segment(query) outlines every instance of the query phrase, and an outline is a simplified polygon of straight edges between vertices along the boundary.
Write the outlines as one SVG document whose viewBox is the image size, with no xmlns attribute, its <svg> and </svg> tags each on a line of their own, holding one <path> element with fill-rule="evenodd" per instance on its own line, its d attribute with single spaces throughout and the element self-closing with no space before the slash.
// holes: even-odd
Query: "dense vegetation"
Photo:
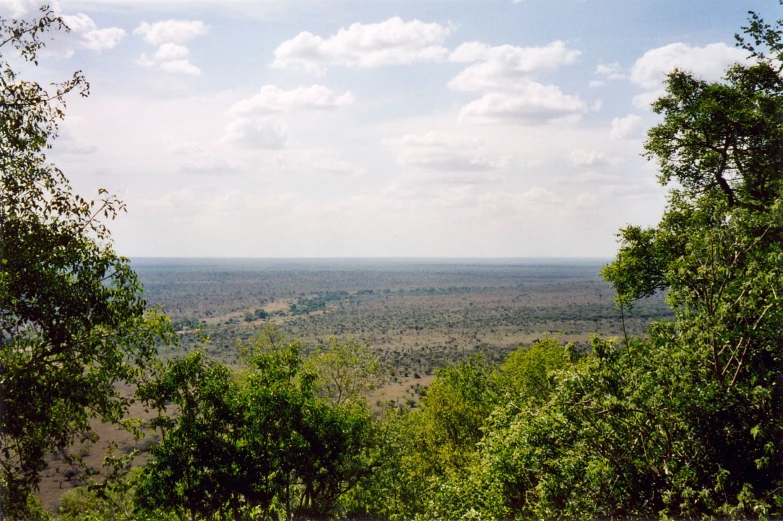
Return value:
<svg viewBox="0 0 783 521">
<path fill-rule="evenodd" d="M 388 407 L 374 417 L 366 396 L 384 380 L 385 367 L 371 349 L 360 341 L 333 339 L 311 354 L 271 326 L 242 346 L 242 359 L 232 367 L 199 353 L 154 360 L 155 344 L 171 339 L 167 320 L 145 312 L 136 278 L 125 260 L 116 256 L 95 211 L 111 216 L 121 206 L 111 198 L 95 206 L 72 194 L 62 173 L 45 164 L 44 147 L 56 132 L 63 94 L 84 82 L 79 75 L 50 96 L 35 84 L 18 81 L 5 61 L 2 65 L 2 264 L 0 280 L 2 307 L 2 396 L 0 476 L 4 514 L 11 518 L 46 517 L 33 498 L 46 455 L 91 435 L 88 410 L 107 421 L 121 422 L 128 403 L 115 384 L 125 382 L 155 415 L 144 428 L 159 433 L 151 458 L 142 468 L 129 470 L 127 458 L 109 458 L 112 474 L 104 481 L 66 493 L 59 515 L 64 519 L 303 519 L 347 517 L 394 519 L 628 518 L 771 518 L 783 516 L 783 279 L 783 19 L 771 27 L 753 14 L 741 44 L 755 59 L 729 68 L 722 83 L 703 82 L 680 70 L 670 74 L 665 95 L 652 105 L 663 121 L 651 130 L 645 146 L 649 158 L 658 162 L 661 183 L 672 185 L 664 215 L 656 228 L 623 228 L 617 259 L 603 269 L 624 315 L 640 299 L 665 290 L 674 318 L 654 322 L 645 338 L 626 335 L 616 341 L 594 338 L 588 353 L 550 337 L 514 351 L 499 365 L 478 356 L 439 369 L 417 408 Z M 3 41 L 34 61 L 41 33 L 62 23 L 46 10 L 40 20 L 2 22 Z M 299 301 L 287 312 L 319 312 L 344 295 L 327 293 Z"/>
</svg>

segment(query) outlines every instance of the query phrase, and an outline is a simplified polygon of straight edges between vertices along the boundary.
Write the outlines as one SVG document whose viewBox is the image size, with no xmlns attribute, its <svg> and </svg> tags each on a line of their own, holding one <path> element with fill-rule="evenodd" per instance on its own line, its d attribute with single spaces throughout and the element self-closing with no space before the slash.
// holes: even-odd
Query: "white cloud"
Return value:
<svg viewBox="0 0 783 521">
<path fill-rule="evenodd" d="M 566 118 L 578 118 L 587 108 L 585 103 L 579 97 L 565 94 L 555 85 L 544 85 L 531 81 L 519 86 L 517 92 L 493 92 L 467 104 L 460 110 L 460 119 L 479 121 L 506 121 L 526 125 L 538 125 L 545 124 Z"/>
<path fill-rule="evenodd" d="M 450 32 L 450 28 L 436 23 L 425 23 L 416 19 L 406 22 L 397 16 L 379 23 L 368 24 L 354 23 L 347 28 L 341 28 L 336 34 L 326 38 L 307 32 L 303 32 L 279 45 L 274 52 L 275 58 L 271 66 L 302 68 L 320 73 L 324 72 L 327 66 L 372 67 L 395 65 L 405 65 L 417 62 L 439 61 L 444 59 L 448 53 L 447 49 L 441 45 Z"/>
<path fill-rule="evenodd" d="M 167 20 L 153 23 L 144 22 L 132 32 L 135 35 L 142 35 L 147 43 L 157 46 L 166 43 L 174 43 L 181 44 L 201 36 L 206 35 L 211 28 L 202 21 L 176 20 Z"/>
<path fill-rule="evenodd" d="M 647 51 L 643 56 L 636 60 L 631 70 L 630 79 L 639 86 L 649 90 L 660 88 L 667 75 L 676 67 L 691 72 L 698 77 L 710 81 L 716 81 L 722 77 L 726 68 L 736 62 L 744 62 L 747 56 L 746 51 L 720 43 L 709 44 L 703 47 L 692 47 L 682 43 L 675 43 Z"/>
<path fill-rule="evenodd" d="M 592 151 L 577 149 L 572 152 L 569 156 L 569 163 L 575 166 L 585 167 L 586 166 L 592 166 L 615 165 L 622 162 L 622 158 L 609 156 L 603 152 Z"/>
<path fill-rule="evenodd" d="M 459 45 L 448 57 L 448 62 L 467 63 L 477 61 L 485 58 L 492 47 L 484 43 L 476 41 L 466 42 Z"/>
<path fill-rule="evenodd" d="M 228 124 L 221 142 L 252 149 L 281 149 L 286 146 L 288 138 L 288 131 L 286 127 L 278 123 L 265 120 L 257 121 L 241 118 L 233 121 Z"/>
<path fill-rule="evenodd" d="M 469 140 L 452 137 L 441 133 L 429 132 L 422 135 L 410 134 L 398 139 L 384 140 L 384 144 L 397 147 L 397 164 L 401 166 L 411 166 L 426 170 L 438 172 L 489 172 L 498 170 L 507 164 L 510 158 L 506 156 L 497 157 L 488 153 L 483 142 L 479 140 Z"/>
<path fill-rule="evenodd" d="M 514 89 L 529 82 L 530 75 L 544 71 L 555 69 L 563 65 L 573 63 L 580 54 L 579 51 L 568 49 L 562 41 L 556 41 L 544 47 L 519 47 L 508 45 L 493 47 L 477 42 L 462 43 L 450 56 L 448 60 L 456 62 L 480 62 L 469 66 L 449 82 L 448 86 L 457 91 L 478 91 Z"/>
<path fill-rule="evenodd" d="M 621 67 L 618 63 L 613 63 L 609 64 L 599 63 L 595 70 L 594 74 L 599 75 L 605 76 L 607 80 L 616 80 L 625 79 L 626 76 Z"/>
<path fill-rule="evenodd" d="M 320 85 L 313 85 L 308 87 L 300 86 L 295 89 L 286 91 L 272 85 L 264 85 L 257 94 L 250 98 L 235 103 L 229 110 L 229 114 L 239 115 L 246 114 L 261 114 L 287 111 L 299 108 L 322 109 L 329 109 L 353 104 L 354 98 L 350 91 L 340 95 L 334 95 L 330 89 Z"/>
<path fill-rule="evenodd" d="M 544 188 L 538 187 L 533 187 L 525 192 L 519 195 L 520 199 L 525 201 L 540 202 L 556 202 L 559 198 L 552 192 Z"/>
<path fill-rule="evenodd" d="M 223 137 L 224 142 L 239 144 L 252 148 L 271 149 L 280 149 L 287 145 L 287 128 L 280 123 L 282 114 L 302 110 L 330 110 L 352 104 L 355 98 L 349 91 L 338 95 L 322 85 L 301 86 L 290 90 L 284 90 L 272 85 L 264 85 L 256 95 L 233 103 L 225 113 L 232 118 Z M 358 174 L 358 169 L 348 167 L 333 156 L 324 153 L 310 151 L 308 157 L 297 163 L 288 155 L 282 161 L 293 169 L 306 164 L 316 165 L 318 170 L 336 173 L 341 170 L 350 170 L 351 175 Z"/>
<path fill-rule="evenodd" d="M 338 153 L 330 150 L 316 149 L 285 150 L 278 153 L 276 160 L 279 167 L 284 170 L 296 172 L 315 172 L 352 177 L 361 177 L 366 173 L 366 169 L 356 165 L 345 159 Z"/>
<path fill-rule="evenodd" d="M 611 140 L 619 140 L 634 136 L 642 128 L 642 118 L 636 115 L 631 114 L 623 118 L 614 118 L 611 123 L 611 130 L 609 136 Z"/>
<path fill-rule="evenodd" d="M 462 44 L 450 55 L 449 60 L 455 62 L 477 62 L 467 67 L 449 82 L 448 86 L 455 90 L 469 92 L 485 92 L 484 96 L 465 105 L 460 112 L 460 119 L 486 122 L 505 121 L 525 125 L 539 125 L 566 118 L 577 119 L 588 107 L 579 97 L 565 94 L 555 85 L 544 85 L 530 79 L 536 74 L 574 62 L 579 55 L 579 51 L 568 49 L 562 41 L 556 41 L 544 47 L 518 47 L 507 45 L 492 47 L 479 42 L 469 42 Z"/>
<path fill-rule="evenodd" d="M 167 72 L 174 73 L 179 73 L 193 75 L 197 75 L 201 73 L 199 68 L 189 63 L 189 60 L 175 60 L 165 61 L 160 64 L 161 68 Z"/>
<path fill-rule="evenodd" d="M 173 43 L 164 43 L 159 47 L 154 56 L 154 60 L 162 61 L 186 59 L 189 55 L 189 50 L 187 47 Z"/>
<path fill-rule="evenodd" d="M 117 27 L 112 27 L 99 29 L 94 21 L 87 15 L 83 13 L 73 15 L 66 15 L 62 16 L 63 20 L 71 30 L 71 35 L 76 37 L 79 47 L 95 51 L 114 48 L 126 35 L 125 30 Z"/>
<path fill-rule="evenodd" d="M 576 175 L 569 178 L 568 181 L 572 183 L 579 183 L 583 184 L 592 183 L 597 183 L 616 182 L 620 179 L 615 175 L 610 175 L 593 171 L 584 171 L 586 172 L 581 172 Z"/>
<path fill-rule="evenodd" d="M 95 153 L 97 150 L 97 146 L 88 143 L 74 136 L 71 131 L 66 128 L 62 130 L 54 144 L 53 149 L 56 153 L 58 152 L 63 154 L 76 155 L 87 155 Z"/>
<path fill-rule="evenodd" d="M 619 196 L 626 200 L 638 201 L 650 198 L 650 186 L 644 183 L 633 183 L 627 182 L 616 182 L 599 186 L 590 191 L 579 194 L 573 198 L 573 203 L 578 207 L 589 207 L 598 208 L 605 207 L 612 201 L 617 201 Z M 608 179 L 600 179 L 605 182 Z"/>
<path fill-rule="evenodd" d="M 159 46 L 152 58 L 143 52 L 136 61 L 137 64 L 146 67 L 158 66 L 166 72 L 190 75 L 197 75 L 202 72 L 198 67 L 190 63 L 188 59 L 190 52 L 188 48 L 182 44 L 209 32 L 210 27 L 201 21 L 175 20 L 168 20 L 151 24 L 147 22 L 143 23 L 132 32 L 136 35 L 142 35 L 147 43 Z"/>
</svg>

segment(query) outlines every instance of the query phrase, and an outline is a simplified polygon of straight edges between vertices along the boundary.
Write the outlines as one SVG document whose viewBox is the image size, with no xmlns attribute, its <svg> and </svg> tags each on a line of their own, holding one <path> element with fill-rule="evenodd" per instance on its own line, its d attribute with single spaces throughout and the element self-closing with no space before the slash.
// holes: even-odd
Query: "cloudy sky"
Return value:
<svg viewBox="0 0 783 521">
<path fill-rule="evenodd" d="M 750 8 L 771 19 L 779 15 L 778 0 L 356 0 L 343 2 L 286 0 L 63 0 L 56 6 L 73 31 L 53 37 L 35 75 L 43 81 L 62 79 L 81 68 L 92 85 L 89 99 L 71 98 L 62 132 L 50 155 L 83 196 L 94 196 L 102 186 L 124 199 L 129 211 L 111 224 L 118 253 L 129 256 L 310 257 L 612 257 L 617 229 L 627 224 L 655 224 L 665 203 L 665 190 L 656 183 L 655 166 L 640 156 L 646 129 L 658 121 L 647 106 L 661 91 L 664 74 L 676 65 L 715 81 L 729 64 L 746 58 L 733 44 Z M 36 1 L 0 0 L 0 14 L 15 17 L 33 16 Z"/>
</svg>

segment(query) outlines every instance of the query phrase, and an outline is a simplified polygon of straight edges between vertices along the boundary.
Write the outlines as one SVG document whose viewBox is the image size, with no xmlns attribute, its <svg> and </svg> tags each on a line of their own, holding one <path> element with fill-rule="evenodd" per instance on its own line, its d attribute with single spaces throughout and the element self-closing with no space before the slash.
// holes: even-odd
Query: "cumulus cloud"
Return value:
<svg viewBox="0 0 783 521">
<path fill-rule="evenodd" d="M 484 143 L 480 140 L 469 140 L 452 137 L 441 133 L 429 132 L 422 135 L 410 134 L 398 139 L 385 140 L 384 144 L 397 147 L 397 164 L 401 166 L 412 166 L 420 169 L 438 172 L 490 172 L 498 170 L 508 163 L 509 157 L 505 156 L 497 157 L 486 152 Z"/>
<path fill-rule="evenodd" d="M 538 187 L 533 187 L 525 192 L 519 194 L 519 198 L 524 201 L 541 202 L 556 202 L 559 198 L 552 192 L 544 188 Z"/>
<path fill-rule="evenodd" d="M 520 83 L 525 84 L 533 74 L 548 70 L 552 70 L 574 62 L 579 55 L 579 51 L 568 49 L 562 41 L 556 41 L 544 47 L 518 47 L 510 45 L 504 45 L 493 47 L 477 42 L 462 43 L 449 57 L 449 61 L 458 62 L 479 62 L 469 66 L 452 79 L 448 84 L 453 90 L 466 91 L 507 90 L 516 88 Z"/>
<path fill-rule="evenodd" d="M 124 29 L 117 27 L 99 28 L 92 18 L 85 13 L 71 14 L 64 14 L 58 2 L 54 1 L 51 7 L 56 14 L 61 16 L 66 25 L 71 29 L 70 33 L 61 32 L 57 37 L 47 44 L 47 50 L 68 57 L 72 56 L 76 50 L 81 49 L 91 50 L 97 52 L 114 48 L 127 34 Z M 10 18 L 16 18 L 23 17 L 31 11 L 37 11 L 41 4 L 38 0 L 0 0 L 0 14 L 7 13 Z"/>
<path fill-rule="evenodd" d="M 160 22 L 152 23 L 144 22 L 134 30 L 132 34 L 142 36 L 147 43 L 157 46 L 157 50 L 152 56 L 142 53 L 135 63 L 145 67 L 151 67 L 158 66 L 166 72 L 190 75 L 197 75 L 202 72 L 198 67 L 190 63 L 188 59 L 190 53 L 189 48 L 182 44 L 209 32 L 210 27 L 201 21 L 177 20 L 167 20 Z"/>
<path fill-rule="evenodd" d="M 65 15 L 62 17 L 67 26 L 71 29 L 71 36 L 76 38 L 77 46 L 86 49 L 96 51 L 100 51 L 113 48 L 126 36 L 126 31 L 117 27 L 112 27 L 100 29 L 92 19 L 86 14 L 80 13 L 75 15 Z"/>
<path fill-rule="evenodd" d="M 454 90 L 466 92 L 483 92 L 484 96 L 469 103 L 460 110 L 460 119 L 489 122 L 496 121 L 507 121 L 524 125 L 538 125 L 564 119 L 577 119 L 588 107 L 579 97 L 565 94 L 555 85 L 546 85 L 532 80 L 536 74 L 573 63 L 581 52 L 568 48 L 560 40 L 543 47 L 519 47 L 508 45 L 492 47 L 480 42 L 469 42 L 460 44 L 449 57 L 449 61 L 461 63 L 472 63 L 449 82 L 448 86 Z"/>
<path fill-rule="evenodd" d="M 398 17 L 393 17 L 382 22 L 369 24 L 355 23 L 346 28 L 342 28 L 335 34 L 325 38 L 305 31 L 279 45 L 274 52 L 275 58 L 271 66 L 301 68 L 322 74 L 328 66 L 363 67 L 373 67 L 395 65 L 405 65 L 417 62 L 439 61 L 445 59 L 448 53 L 447 49 L 441 45 L 450 32 L 450 27 L 434 23 L 426 23 L 416 19 L 407 22 Z"/>
<path fill-rule="evenodd" d="M 160 45 L 153 58 L 158 61 L 165 61 L 186 59 L 189 55 L 189 49 L 185 46 L 174 43 L 165 43 Z"/>
<path fill-rule="evenodd" d="M 611 165 L 615 165 L 622 162 L 622 158 L 609 156 L 603 152 L 592 151 L 577 149 L 572 152 L 569 156 L 569 163 L 574 166 L 585 167 Z"/>
<path fill-rule="evenodd" d="M 665 89 L 658 89 L 653 91 L 644 92 L 634 96 L 632 99 L 632 104 L 636 107 L 642 109 L 649 108 L 652 103 L 656 101 L 660 98 L 665 95 Z"/>
<path fill-rule="evenodd" d="M 349 91 L 341 95 L 335 95 L 329 88 L 319 85 L 313 85 L 308 87 L 300 86 L 295 89 L 286 91 L 272 85 L 266 85 L 261 88 L 259 93 L 250 98 L 242 100 L 234 104 L 229 110 L 229 114 L 235 115 L 250 114 L 258 114 L 282 112 L 301 108 L 314 109 L 330 109 L 349 105 L 353 103 L 354 97 Z"/>
<path fill-rule="evenodd" d="M 167 20 L 153 23 L 144 22 L 132 32 L 135 35 L 141 35 L 147 43 L 157 46 L 167 43 L 183 44 L 200 36 L 206 35 L 209 31 L 210 27 L 202 21 L 176 20 Z"/>
<path fill-rule="evenodd" d="M 748 55 L 746 51 L 720 43 L 709 44 L 703 47 L 692 47 L 682 43 L 674 43 L 648 51 L 634 63 L 631 69 L 630 77 L 631 81 L 645 89 L 649 90 L 660 89 L 668 73 L 672 71 L 675 67 L 688 71 L 701 78 L 710 81 L 721 79 L 726 68 L 736 62 L 744 62 Z"/>
<path fill-rule="evenodd" d="M 623 118 L 614 118 L 611 123 L 611 128 L 609 136 L 613 141 L 635 136 L 642 127 L 642 118 L 636 115 L 631 114 Z"/>
<path fill-rule="evenodd" d="M 339 153 L 330 150 L 316 149 L 285 150 L 278 153 L 276 160 L 278 167 L 284 170 L 295 172 L 316 172 L 342 176 L 355 177 L 361 177 L 366 173 L 366 169 L 356 165 L 342 157 Z"/>
<path fill-rule="evenodd" d="M 524 84 L 518 85 L 516 92 L 493 92 L 467 104 L 460 111 L 460 119 L 479 121 L 499 121 L 504 120 L 520 124 L 531 125 L 539 125 L 567 118 L 577 117 L 587 109 L 586 104 L 579 97 L 565 94 L 555 85 L 545 85 L 530 81 Z"/>
<path fill-rule="evenodd" d="M 569 178 L 568 181 L 571 183 L 587 184 L 592 183 L 598 183 L 617 182 L 620 178 L 615 175 L 610 175 L 598 172 L 588 170 L 588 171 L 578 173 L 578 174 Z"/>
<path fill-rule="evenodd" d="M 221 143 L 234 145 L 246 148 L 274 150 L 281 149 L 286 146 L 288 139 L 288 131 L 286 127 L 276 122 L 263 120 L 259 121 L 255 121 L 250 119 L 240 118 L 229 123 L 226 128 Z"/>
</svg>

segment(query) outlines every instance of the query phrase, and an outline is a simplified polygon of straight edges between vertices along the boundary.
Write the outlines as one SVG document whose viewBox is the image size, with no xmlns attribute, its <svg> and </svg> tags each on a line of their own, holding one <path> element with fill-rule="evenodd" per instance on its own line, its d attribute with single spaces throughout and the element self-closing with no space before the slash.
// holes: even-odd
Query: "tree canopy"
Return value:
<svg viewBox="0 0 783 521">
<path fill-rule="evenodd" d="M 77 436 L 85 441 L 95 439 L 88 420 L 93 417 L 110 422 L 120 422 L 129 399 L 118 392 L 115 383 L 135 381 L 139 370 L 156 355 L 156 342 L 172 340 L 165 316 L 147 310 L 138 279 L 126 259 L 115 254 L 105 221 L 113 219 L 125 206 L 102 190 L 97 201 L 86 200 L 73 192 L 64 174 L 46 159 L 46 151 L 57 135 L 58 123 L 64 116 L 65 96 L 73 91 L 86 97 L 89 86 L 80 72 L 49 90 L 35 82 L 24 80 L 14 71 L 5 53 L 0 56 L 0 261 L 0 501 L 6 517 L 24 517 L 29 494 L 37 487 L 46 456 L 68 447 Z M 39 18 L 30 20 L 0 20 L 0 48 L 36 65 L 46 32 L 69 29 L 52 10 L 43 7 Z"/>
</svg>

